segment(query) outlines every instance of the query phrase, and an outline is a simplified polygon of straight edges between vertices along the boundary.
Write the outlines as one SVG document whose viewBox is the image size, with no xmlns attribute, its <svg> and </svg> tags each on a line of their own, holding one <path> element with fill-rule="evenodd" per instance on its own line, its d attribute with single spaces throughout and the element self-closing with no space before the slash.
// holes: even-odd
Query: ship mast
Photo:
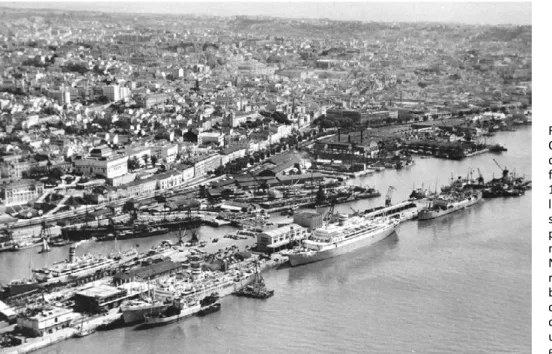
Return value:
<svg viewBox="0 0 552 354">
<path fill-rule="evenodd" d="M 30 254 L 29 265 L 29 280 L 32 280 L 33 276 L 32 269 L 32 252 L 28 253 Z"/>
</svg>

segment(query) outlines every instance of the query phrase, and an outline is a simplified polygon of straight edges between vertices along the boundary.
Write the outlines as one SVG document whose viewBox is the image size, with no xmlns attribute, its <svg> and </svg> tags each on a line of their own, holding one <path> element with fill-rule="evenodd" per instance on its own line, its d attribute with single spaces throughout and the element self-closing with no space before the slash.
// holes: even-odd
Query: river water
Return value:
<svg viewBox="0 0 552 354">
<path fill-rule="evenodd" d="M 341 257 L 299 267 L 271 270 L 264 276 L 268 286 L 276 290 L 275 296 L 266 301 L 231 297 L 223 299 L 222 311 L 203 318 L 191 318 L 176 324 L 146 331 L 138 331 L 128 328 L 94 334 L 77 340 L 70 340 L 42 350 L 37 353 L 257 353 L 531 353 L 531 191 L 524 196 L 518 198 L 487 200 L 468 209 L 432 221 L 403 223 L 394 235 L 376 244 Z M 448 184 L 452 174 L 465 176 L 470 167 L 481 172 L 487 180 L 501 173 L 492 158 L 511 171 L 531 177 L 531 127 L 523 127 L 514 132 L 498 133 L 494 140 L 505 144 L 510 150 L 500 155 L 485 154 L 459 161 L 435 159 L 416 159 L 416 165 L 399 171 L 386 171 L 348 182 L 374 186 L 383 193 L 381 198 L 351 203 L 352 208 L 363 209 L 383 204 L 388 185 L 394 186 L 393 203 L 406 199 L 414 186 L 431 186 Z M 62 258 L 67 251 L 63 248 L 42 256 L 36 256 L 36 250 L 0 255 L 0 282 L 14 275 L 27 274 L 30 255 L 37 266 Z M 146 240 L 130 240 L 120 244 L 122 248 L 138 243 L 144 248 L 168 237 L 161 236 Z M 113 243 L 81 245 L 81 250 L 106 251 Z M 221 235 L 226 231 L 203 227 L 200 235 L 207 238 Z M 336 209 L 350 213 L 349 207 L 341 205 Z"/>
</svg>

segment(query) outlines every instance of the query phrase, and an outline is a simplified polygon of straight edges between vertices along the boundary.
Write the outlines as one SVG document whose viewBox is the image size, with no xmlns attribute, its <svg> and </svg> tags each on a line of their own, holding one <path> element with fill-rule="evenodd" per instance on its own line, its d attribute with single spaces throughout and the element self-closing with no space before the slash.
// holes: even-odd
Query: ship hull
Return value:
<svg viewBox="0 0 552 354">
<path fill-rule="evenodd" d="M 421 210 L 418 215 L 418 220 L 420 221 L 434 219 L 439 217 L 444 216 L 457 211 L 462 210 L 477 203 L 482 199 L 481 194 L 479 196 L 470 200 L 466 200 L 462 201 L 450 208 L 443 210 Z"/>
<path fill-rule="evenodd" d="M 116 264 L 115 262 L 106 262 L 89 268 L 75 271 L 70 273 L 62 274 L 58 276 L 54 277 L 49 277 L 39 272 L 34 272 L 35 276 L 39 282 L 43 282 L 47 284 L 54 284 L 59 283 L 64 284 L 80 278 L 86 277 L 95 273 L 104 271 Z"/>
<path fill-rule="evenodd" d="M 245 286 L 252 282 L 255 276 L 251 275 L 241 280 L 241 282 L 232 282 L 222 283 L 216 286 L 215 286 L 200 290 L 188 295 L 200 299 L 201 299 L 210 295 L 214 292 L 218 293 L 220 298 L 230 295 L 237 291 L 241 290 Z M 161 305 L 133 307 L 122 307 L 123 319 L 126 324 L 142 323 L 145 319 L 144 315 L 153 316 L 158 315 L 167 309 L 170 305 L 166 304 Z"/>
<path fill-rule="evenodd" d="M 304 252 L 293 254 L 292 252 L 288 255 L 291 266 L 297 266 L 320 261 L 338 256 L 370 245 L 386 238 L 392 234 L 396 230 L 397 224 L 387 227 L 377 232 L 358 237 L 352 240 L 347 240 L 341 245 L 334 248 L 316 252 Z"/>
<path fill-rule="evenodd" d="M 144 315 L 152 316 L 156 316 L 160 314 L 168 308 L 171 304 L 161 304 L 157 305 L 142 306 L 131 308 L 122 308 L 123 319 L 125 324 L 131 324 L 140 323 L 144 321 L 145 319 Z"/>
<path fill-rule="evenodd" d="M 151 316 L 145 317 L 144 323 L 139 327 L 144 328 L 148 328 L 161 326 L 169 324 L 191 316 L 199 312 L 201 308 L 200 304 L 182 310 L 180 314 L 172 316 L 164 317 L 160 317 L 156 316 L 150 317 Z"/>
<path fill-rule="evenodd" d="M 221 304 L 218 302 L 202 308 L 201 309 L 197 314 L 199 316 L 205 316 L 211 313 L 213 313 L 219 311 L 221 308 Z"/>
</svg>

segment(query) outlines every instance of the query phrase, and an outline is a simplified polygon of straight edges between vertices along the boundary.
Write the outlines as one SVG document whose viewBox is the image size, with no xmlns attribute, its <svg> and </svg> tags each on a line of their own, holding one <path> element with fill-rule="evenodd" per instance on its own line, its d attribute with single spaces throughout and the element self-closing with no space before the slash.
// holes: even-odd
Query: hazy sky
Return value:
<svg viewBox="0 0 552 354">
<path fill-rule="evenodd" d="M 129 2 L 9 2 L 0 2 L 0 6 L 34 8 L 50 8 L 74 10 L 88 10 L 118 12 L 192 14 L 209 14 L 219 16 L 250 15 L 264 15 L 277 17 L 310 18 L 326 18 L 338 20 L 349 20 L 395 22 L 416 22 L 420 21 L 441 22 L 452 22 L 474 24 L 510 24 L 527 25 L 531 24 L 532 13 L 531 2 L 384 2 L 260 2 L 139 2 L 135 1 Z"/>
</svg>

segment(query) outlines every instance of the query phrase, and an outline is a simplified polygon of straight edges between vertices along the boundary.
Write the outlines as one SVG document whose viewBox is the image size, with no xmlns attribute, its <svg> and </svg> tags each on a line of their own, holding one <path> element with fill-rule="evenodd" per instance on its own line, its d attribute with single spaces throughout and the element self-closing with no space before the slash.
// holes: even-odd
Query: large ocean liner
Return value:
<svg viewBox="0 0 552 354">
<path fill-rule="evenodd" d="M 137 256 L 137 252 L 133 249 L 125 253 L 120 253 L 116 256 L 110 257 L 99 255 L 86 254 L 79 257 L 76 256 L 76 245 L 72 245 L 69 250 L 69 259 L 55 263 L 50 267 L 46 267 L 32 270 L 34 277 L 39 283 L 56 284 L 64 284 L 72 281 L 125 263 L 133 259 Z"/>
<path fill-rule="evenodd" d="M 303 242 L 303 247 L 297 251 L 288 253 L 289 259 L 292 266 L 295 266 L 319 261 L 337 256 L 377 242 L 391 235 L 399 224 L 399 220 L 387 218 L 372 219 L 361 216 L 356 216 L 350 217 L 344 215 L 339 215 L 336 223 L 331 223 L 321 228 L 314 231 L 312 236 Z"/>
</svg>

